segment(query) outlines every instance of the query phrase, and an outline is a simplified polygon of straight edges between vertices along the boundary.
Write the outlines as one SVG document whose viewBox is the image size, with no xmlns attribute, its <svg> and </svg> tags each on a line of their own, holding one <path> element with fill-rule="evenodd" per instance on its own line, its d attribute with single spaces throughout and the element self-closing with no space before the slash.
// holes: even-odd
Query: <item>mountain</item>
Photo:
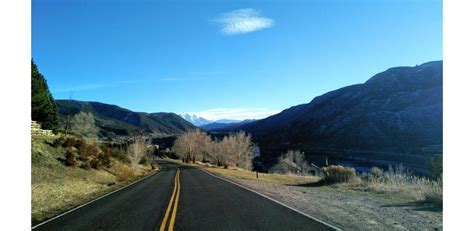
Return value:
<svg viewBox="0 0 474 231">
<path fill-rule="evenodd" d="M 220 122 L 216 121 L 217 122 L 210 123 L 199 127 L 207 131 L 218 132 L 222 132 L 232 130 L 246 124 L 256 121 L 255 119 L 245 119 L 247 120 L 232 122 L 228 122 L 231 121 L 235 121 L 233 120 L 226 120 L 224 121 L 229 123 Z"/>
<path fill-rule="evenodd" d="M 93 113 L 95 118 L 96 124 L 99 128 L 99 136 L 104 137 L 131 136 L 133 135 L 144 134 L 156 137 L 160 137 L 181 134 L 197 127 L 183 119 L 179 115 L 172 113 L 163 113 L 165 112 L 154 113 L 134 112 L 115 105 L 106 104 L 98 102 L 90 102 L 71 100 L 56 100 L 56 103 L 59 109 L 60 119 L 63 128 L 66 121 L 67 114 L 74 115 L 82 111 L 88 111 Z"/>
<path fill-rule="evenodd" d="M 202 126 L 208 124 L 213 122 L 211 121 L 201 117 L 199 117 L 193 114 L 183 113 L 185 114 L 180 114 L 180 115 L 182 118 L 196 126 Z"/>
<path fill-rule="evenodd" d="M 201 127 L 205 126 L 209 124 L 216 124 L 215 126 L 222 126 L 218 124 L 222 124 L 223 127 L 226 124 L 233 124 L 243 122 L 242 120 L 223 119 L 215 120 L 209 120 L 202 117 L 200 117 L 194 114 L 186 113 L 181 113 L 183 114 L 179 114 L 182 118 L 196 126 Z M 210 125 L 213 126 L 215 125 Z"/>
<path fill-rule="evenodd" d="M 320 156 L 355 157 L 381 162 L 388 161 L 405 162 L 419 169 L 426 165 L 426 161 L 436 153 L 442 153 L 442 83 L 443 69 L 442 61 L 435 61 L 412 67 L 399 67 L 391 68 L 374 76 L 364 83 L 345 87 L 322 95 L 315 98 L 310 102 L 289 108 L 273 116 L 237 127 L 233 130 L 242 129 L 252 134 L 261 147 L 263 156 L 275 157 L 287 149 L 302 149 L 308 158 Z"/>
</svg>

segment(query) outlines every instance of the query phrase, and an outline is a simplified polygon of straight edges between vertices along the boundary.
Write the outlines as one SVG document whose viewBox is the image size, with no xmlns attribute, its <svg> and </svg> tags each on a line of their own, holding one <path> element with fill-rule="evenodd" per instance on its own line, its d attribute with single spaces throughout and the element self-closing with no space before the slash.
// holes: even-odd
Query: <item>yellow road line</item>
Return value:
<svg viewBox="0 0 474 231">
<path fill-rule="evenodd" d="M 178 180 L 176 200 L 175 201 L 173 211 L 171 218 L 169 228 L 168 226 L 168 231 L 173 231 L 174 227 L 175 220 L 176 216 L 177 208 L 179 203 L 180 189 L 180 177 L 179 179 L 180 174 L 180 170 L 178 168 L 178 177 L 177 175 Z"/>
<path fill-rule="evenodd" d="M 164 231 L 166 226 L 169 214 L 174 200 L 177 189 L 177 184 L 179 168 L 175 176 L 174 188 L 172 196 L 168 205 L 167 209 L 165 213 L 165 215 L 160 227 L 160 231 Z"/>
</svg>

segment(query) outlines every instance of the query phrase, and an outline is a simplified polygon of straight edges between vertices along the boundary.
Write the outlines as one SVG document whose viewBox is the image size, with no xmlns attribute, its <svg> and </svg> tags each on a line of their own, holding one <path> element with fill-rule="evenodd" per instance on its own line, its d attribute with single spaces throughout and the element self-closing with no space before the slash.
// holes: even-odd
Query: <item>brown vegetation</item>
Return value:
<svg viewBox="0 0 474 231">
<path fill-rule="evenodd" d="M 347 183 L 354 179 L 356 176 L 356 172 L 354 168 L 347 167 L 336 165 L 338 166 L 331 165 L 330 166 L 324 167 L 321 169 L 323 174 L 324 178 L 323 178 L 326 183 Z"/>
<path fill-rule="evenodd" d="M 148 140 L 144 137 L 136 137 L 132 139 L 132 143 L 128 145 L 127 154 L 129 158 L 133 172 L 136 173 L 138 170 L 138 166 L 141 160 L 145 157 L 146 157 L 149 152 L 148 146 L 150 145 L 150 141 Z"/>
<path fill-rule="evenodd" d="M 194 162 L 198 161 L 207 162 L 220 166 L 228 167 L 233 166 L 248 170 L 252 168 L 252 160 L 250 154 L 250 149 L 252 145 L 251 136 L 242 131 L 238 133 L 226 136 L 220 141 L 212 141 L 209 135 L 198 130 L 193 130 L 195 131 L 188 132 L 178 138 L 174 143 L 173 150 L 178 158 L 182 159 L 185 162 Z"/>
<path fill-rule="evenodd" d="M 122 148 L 103 143 L 99 146 L 96 142 L 87 144 L 79 139 L 71 137 L 58 136 L 60 137 L 36 137 L 32 138 L 32 177 L 31 185 L 32 189 L 32 220 L 37 222 L 52 216 L 125 185 L 151 171 L 150 165 L 146 166 L 139 165 L 138 170 L 134 173 L 129 166 L 129 162 L 125 152 Z M 89 168 L 80 168 L 76 167 L 89 164 Z"/>
</svg>

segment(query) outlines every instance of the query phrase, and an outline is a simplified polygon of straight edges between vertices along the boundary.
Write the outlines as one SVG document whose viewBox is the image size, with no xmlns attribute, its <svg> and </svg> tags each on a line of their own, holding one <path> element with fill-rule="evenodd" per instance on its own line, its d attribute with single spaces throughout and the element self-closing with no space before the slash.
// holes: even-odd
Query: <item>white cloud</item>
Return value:
<svg viewBox="0 0 474 231">
<path fill-rule="evenodd" d="M 186 112 L 191 115 L 195 115 L 199 117 L 202 117 L 208 120 L 212 120 L 213 121 L 221 119 L 241 120 L 248 119 L 261 119 L 278 113 L 281 111 L 272 110 L 265 108 L 215 108 L 217 109 L 212 109 L 196 112 Z"/>
<path fill-rule="evenodd" d="M 246 9 L 241 9 L 221 14 L 215 21 L 221 24 L 222 27 L 221 32 L 227 35 L 231 35 L 242 34 L 256 31 L 271 27 L 274 25 L 273 20 L 269 18 L 262 17 L 259 12 L 251 8 Z"/>
</svg>

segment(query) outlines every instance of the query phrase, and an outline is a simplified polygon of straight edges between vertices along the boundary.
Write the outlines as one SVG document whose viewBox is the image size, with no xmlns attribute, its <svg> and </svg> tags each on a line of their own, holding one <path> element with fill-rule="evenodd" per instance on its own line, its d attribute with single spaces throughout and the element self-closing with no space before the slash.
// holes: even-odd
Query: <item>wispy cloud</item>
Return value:
<svg viewBox="0 0 474 231">
<path fill-rule="evenodd" d="M 251 8 L 246 9 L 241 9 L 229 12 L 224 13 L 218 16 L 215 21 L 219 23 L 222 27 L 221 31 L 223 34 L 230 35 L 242 34 L 256 31 L 271 27 L 275 24 L 272 19 L 261 16 L 259 12 Z"/>
<path fill-rule="evenodd" d="M 70 92 L 85 91 L 90 90 L 94 90 L 107 87 L 111 85 L 103 84 L 84 84 L 82 85 L 77 85 L 73 87 L 67 88 L 68 87 L 64 88 L 52 89 L 52 92 L 59 93 Z"/>
<path fill-rule="evenodd" d="M 261 119 L 279 113 L 280 111 L 263 108 L 218 108 L 212 109 L 202 111 L 194 112 L 187 112 L 188 114 L 193 115 L 204 118 L 210 120 L 229 119 L 233 120 L 256 119 Z M 185 113 L 180 113 L 183 114 Z"/>
</svg>

